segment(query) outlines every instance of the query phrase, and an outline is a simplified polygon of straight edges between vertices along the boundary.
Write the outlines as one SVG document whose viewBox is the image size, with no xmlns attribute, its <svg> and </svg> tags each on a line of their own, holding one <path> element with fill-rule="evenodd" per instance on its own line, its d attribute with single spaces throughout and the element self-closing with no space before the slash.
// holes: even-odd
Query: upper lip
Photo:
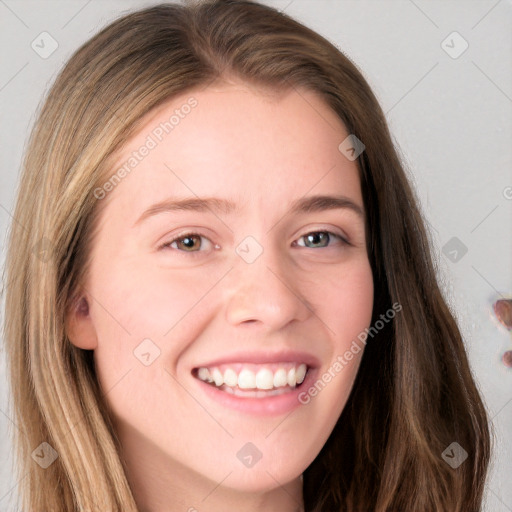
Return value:
<svg viewBox="0 0 512 512">
<path fill-rule="evenodd" d="M 215 359 L 196 366 L 196 368 L 217 366 L 222 364 L 237 363 L 241 363 L 262 364 L 269 363 L 290 362 L 305 363 L 308 367 L 313 368 L 320 366 L 320 361 L 313 355 L 309 353 L 301 351 L 281 350 L 282 351 L 248 352 L 250 351 L 231 353 L 228 355 L 219 357 Z"/>
</svg>

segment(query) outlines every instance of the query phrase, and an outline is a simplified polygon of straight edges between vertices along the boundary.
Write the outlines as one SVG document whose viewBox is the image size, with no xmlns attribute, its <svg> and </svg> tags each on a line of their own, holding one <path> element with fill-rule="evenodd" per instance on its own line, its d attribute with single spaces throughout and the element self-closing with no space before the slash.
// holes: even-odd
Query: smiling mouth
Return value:
<svg viewBox="0 0 512 512">
<path fill-rule="evenodd" d="M 192 373 L 194 377 L 222 391 L 241 397 L 266 397 L 283 394 L 292 391 L 301 385 L 305 379 L 309 368 L 307 364 L 294 362 L 288 363 L 261 364 L 233 363 L 216 366 L 195 368 Z"/>
</svg>

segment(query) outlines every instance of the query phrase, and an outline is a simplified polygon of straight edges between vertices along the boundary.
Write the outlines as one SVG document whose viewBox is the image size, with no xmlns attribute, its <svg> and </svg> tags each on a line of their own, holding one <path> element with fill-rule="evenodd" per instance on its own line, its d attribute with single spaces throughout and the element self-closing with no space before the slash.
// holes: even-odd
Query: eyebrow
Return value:
<svg viewBox="0 0 512 512">
<path fill-rule="evenodd" d="M 178 211 L 182 211 L 205 212 L 210 211 L 216 214 L 239 214 L 241 211 L 240 206 L 230 200 L 213 197 L 198 198 L 191 197 L 189 198 L 170 198 L 154 204 L 144 211 L 141 216 L 137 219 L 133 226 L 137 225 L 146 219 L 160 213 Z M 288 212 L 294 214 L 304 214 L 336 209 L 346 209 L 354 212 L 362 219 L 364 219 L 364 209 L 349 198 L 344 196 L 316 195 L 297 199 L 291 203 Z"/>
</svg>

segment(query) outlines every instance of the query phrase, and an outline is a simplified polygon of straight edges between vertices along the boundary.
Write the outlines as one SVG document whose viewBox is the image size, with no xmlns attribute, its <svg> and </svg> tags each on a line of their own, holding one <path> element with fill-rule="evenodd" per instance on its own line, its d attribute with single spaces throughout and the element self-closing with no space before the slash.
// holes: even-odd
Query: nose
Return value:
<svg viewBox="0 0 512 512">
<path fill-rule="evenodd" d="M 262 253 L 252 261 L 242 251 L 235 259 L 235 267 L 231 273 L 226 312 L 228 322 L 233 326 L 245 323 L 255 323 L 260 324 L 270 330 L 277 330 L 294 321 L 303 321 L 313 314 L 313 309 L 301 292 L 300 286 L 300 277 L 289 260 L 282 254 L 270 247 L 261 247 Z M 249 249 L 255 251 L 254 246 Z"/>
</svg>

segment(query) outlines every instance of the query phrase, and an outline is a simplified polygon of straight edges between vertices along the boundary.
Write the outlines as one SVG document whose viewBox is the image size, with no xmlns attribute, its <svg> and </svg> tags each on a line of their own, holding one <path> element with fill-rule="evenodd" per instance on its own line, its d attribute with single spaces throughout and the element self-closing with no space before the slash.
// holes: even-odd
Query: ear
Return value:
<svg viewBox="0 0 512 512">
<path fill-rule="evenodd" d="M 89 310 L 89 302 L 86 296 L 82 296 L 79 300 L 74 302 L 71 308 L 67 311 L 65 325 L 67 335 L 72 344 L 79 348 L 87 350 L 94 350 L 97 346 L 97 337 L 96 332 Z"/>
</svg>

